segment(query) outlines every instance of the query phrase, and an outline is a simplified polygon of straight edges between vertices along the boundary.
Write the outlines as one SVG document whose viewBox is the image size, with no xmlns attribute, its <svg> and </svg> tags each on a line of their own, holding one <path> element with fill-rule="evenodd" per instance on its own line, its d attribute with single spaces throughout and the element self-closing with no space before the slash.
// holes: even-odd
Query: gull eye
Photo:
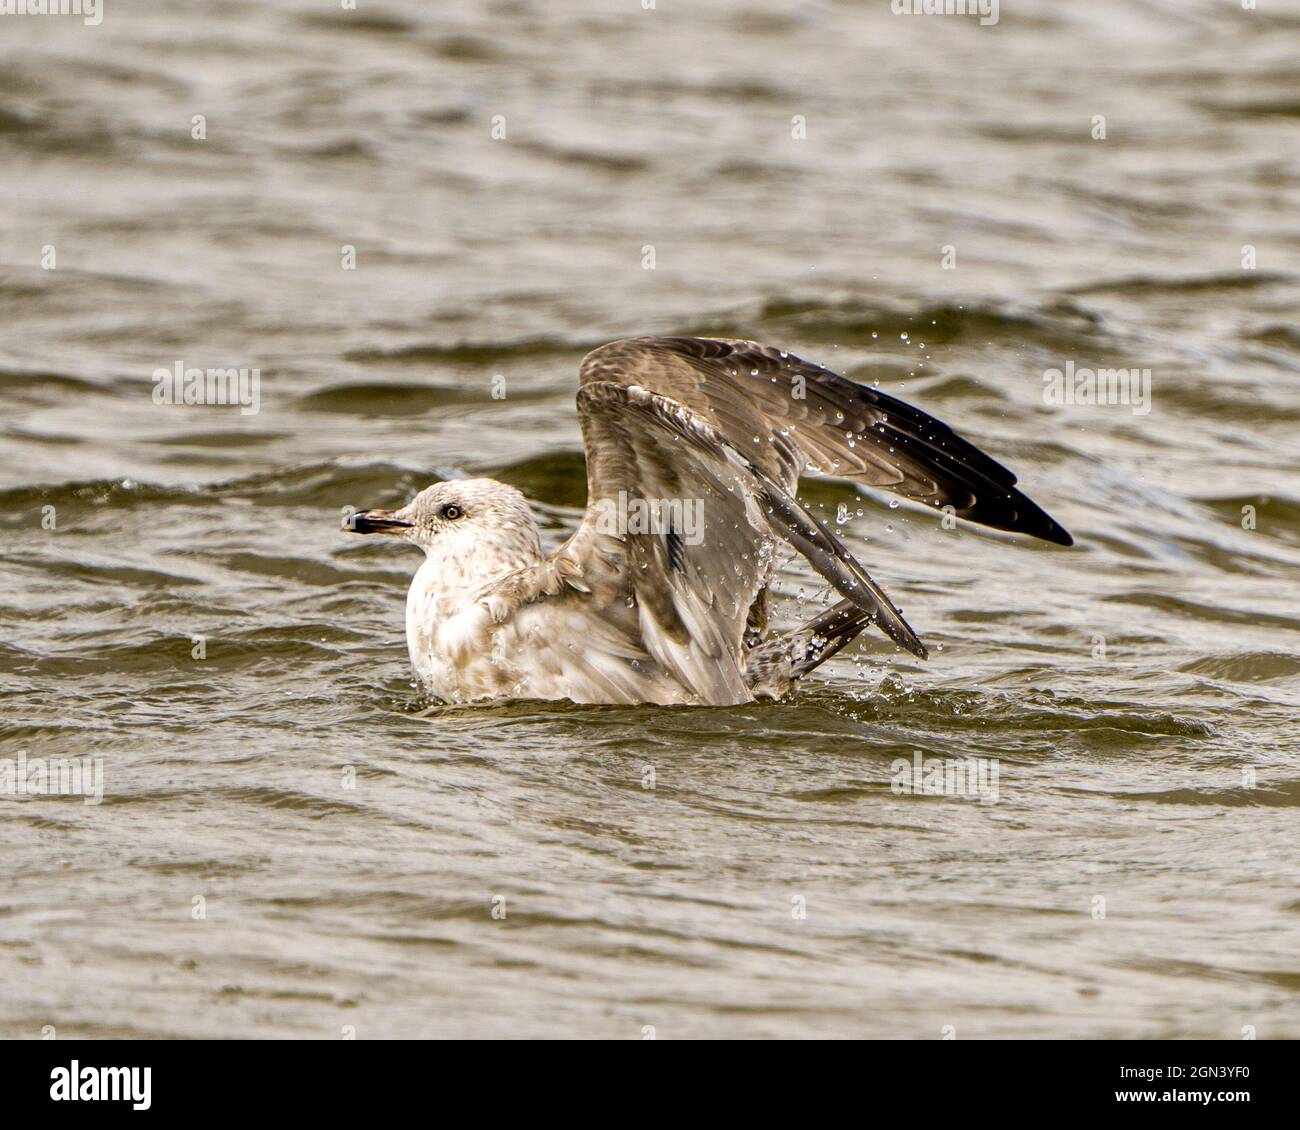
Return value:
<svg viewBox="0 0 1300 1130">
<path fill-rule="evenodd" d="M 448 503 L 442 507 L 440 513 L 441 517 L 448 520 L 455 520 L 461 518 L 464 512 L 461 507 L 455 504 Z"/>
</svg>

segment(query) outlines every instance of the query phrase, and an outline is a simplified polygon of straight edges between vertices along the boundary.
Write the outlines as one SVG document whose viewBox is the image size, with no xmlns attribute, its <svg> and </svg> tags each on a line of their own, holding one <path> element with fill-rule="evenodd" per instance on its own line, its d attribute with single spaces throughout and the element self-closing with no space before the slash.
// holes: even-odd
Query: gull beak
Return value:
<svg viewBox="0 0 1300 1130">
<path fill-rule="evenodd" d="M 343 520 L 341 528 L 346 531 L 364 535 L 375 534 L 398 534 L 402 531 L 413 527 L 413 523 L 397 517 L 392 511 L 373 509 L 354 513 Z"/>
</svg>

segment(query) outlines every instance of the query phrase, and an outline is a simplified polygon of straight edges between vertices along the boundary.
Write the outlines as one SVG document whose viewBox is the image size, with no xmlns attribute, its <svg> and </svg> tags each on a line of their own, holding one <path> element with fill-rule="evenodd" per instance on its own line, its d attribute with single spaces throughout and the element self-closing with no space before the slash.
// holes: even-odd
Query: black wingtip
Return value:
<svg viewBox="0 0 1300 1130">
<path fill-rule="evenodd" d="M 1035 507 L 1037 520 L 1016 531 L 1026 533 L 1041 539 L 1061 546 L 1068 547 L 1074 545 L 1074 540 L 1067 530 L 1039 508 Z"/>
<path fill-rule="evenodd" d="M 984 499 L 968 509 L 958 511 L 959 516 L 994 529 L 1036 538 L 1066 547 L 1074 545 L 1072 536 L 1045 511 L 1020 491 L 1013 489 L 1000 499 Z"/>
</svg>

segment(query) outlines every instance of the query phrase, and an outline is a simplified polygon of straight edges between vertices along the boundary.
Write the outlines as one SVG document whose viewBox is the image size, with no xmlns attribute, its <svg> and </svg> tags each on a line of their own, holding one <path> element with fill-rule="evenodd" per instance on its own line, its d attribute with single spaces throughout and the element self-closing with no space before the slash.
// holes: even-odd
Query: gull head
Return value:
<svg viewBox="0 0 1300 1130">
<path fill-rule="evenodd" d="M 461 554 L 490 545 L 504 555 L 531 559 L 541 555 L 538 527 L 525 497 L 514 487 L 489 479 L 468 479 L 439 482 L 421 491 L 407 505 L 397 510 L 366 509 L 352 514 L 342 521 L 343 530 L 361 535 L 394 537 L 419 546 L 428 555 Z"/>
</svg>

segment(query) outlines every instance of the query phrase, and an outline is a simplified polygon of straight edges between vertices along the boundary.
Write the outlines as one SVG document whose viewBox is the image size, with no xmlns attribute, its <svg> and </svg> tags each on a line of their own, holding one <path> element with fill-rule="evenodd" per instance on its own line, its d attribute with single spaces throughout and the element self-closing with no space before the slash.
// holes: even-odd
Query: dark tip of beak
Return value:
<svg viewBox="0 0 1300 1130">
<path fill-rule="evenodd" d="M 413 527 L 413 523 L 396 518 L 386 511 L 370 510 L 354 513 L 343 520 L 342 529 L 359 534 L 370 534 L 389 533 Z"/>
</svg>

